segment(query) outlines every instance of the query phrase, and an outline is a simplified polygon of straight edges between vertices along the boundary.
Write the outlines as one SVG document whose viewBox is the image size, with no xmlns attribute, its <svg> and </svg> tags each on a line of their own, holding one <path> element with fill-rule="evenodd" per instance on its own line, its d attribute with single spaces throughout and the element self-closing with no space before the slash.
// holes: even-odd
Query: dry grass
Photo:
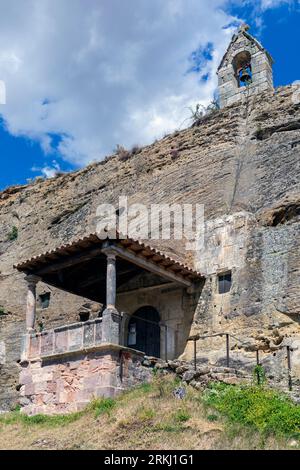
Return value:
<svg viewBox="0 0 300 470">
<path fill-rule="evenodd" d="M 173 397 L 173 390 L 177 385 L 171 378 L 158 376 L 154 378 L 153 384 L 142 386 L 122 395 L 114 402 L 96 401 L 85 411 L 77 416 L 73 422 L 69 419 L 64 422 L 47 421 L 39 423 L 29 422 L 23 420 L 10 418 L 6 423 L 0 420 L 0 449 L 89 449 L 126 450 L 149 449 L 153 450 L 190 449 L 258 449 L 263 448 L 272 449 L 287 448 L 289 444 L 270 438 L 263 442 L 258 434 L 244 428 L 230 427 L 217 415 L 203 407 L 200 393 L 188 386 L 186 397 L 182 400 Z"/>
</svg>

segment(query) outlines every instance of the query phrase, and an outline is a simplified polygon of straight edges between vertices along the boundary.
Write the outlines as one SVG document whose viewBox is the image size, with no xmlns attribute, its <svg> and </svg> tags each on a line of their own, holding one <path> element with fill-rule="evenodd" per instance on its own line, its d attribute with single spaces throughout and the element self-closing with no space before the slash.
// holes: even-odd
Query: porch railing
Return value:
<svg viewBox="0 0 300 470">
<path fill-rule="evenodd" d="M 87 321 L 63 326 L 33 334 L 27 336 L 25 346 L 24 344 L 25 354 L 29 359 L 36 358 L 40 358 L 62 354 L 86 349 L 95 346 L 100 345 L 102 341 L 102 321 L 101 317 L 96 319 Z"/>
</svg>

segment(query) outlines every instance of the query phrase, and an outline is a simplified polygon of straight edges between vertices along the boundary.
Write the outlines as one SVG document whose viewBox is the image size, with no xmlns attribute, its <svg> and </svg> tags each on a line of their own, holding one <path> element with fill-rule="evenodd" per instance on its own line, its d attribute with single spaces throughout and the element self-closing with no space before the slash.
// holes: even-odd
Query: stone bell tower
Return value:
<svg viewBox="0 0 300 470">
<path fill-rule="evenodd" d="M 218 69 L 218 86 L 220 102 L 220 107 L 222 108 L 232 104 L 240 100 L 246 92 L 251 96 L 262 92 L 268 89 L 273 89 L 273 75 L 272 70 L 273 60 L 271 56 L 255 38 L 248 33 L 249 25 L 242 25 L 239 30 L 233 37 L 224 56 Z"/>
</svg>

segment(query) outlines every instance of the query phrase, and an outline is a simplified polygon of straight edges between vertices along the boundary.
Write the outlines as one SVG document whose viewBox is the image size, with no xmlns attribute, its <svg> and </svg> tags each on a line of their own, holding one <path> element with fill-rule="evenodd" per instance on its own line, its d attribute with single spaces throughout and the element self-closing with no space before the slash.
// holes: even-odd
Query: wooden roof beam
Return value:
<svg viewBox="0 0 300 470">
<path fill-rule="evenodd" d="M 98 248 L 94 248 L 74 255 L 69 255 L 64 257 L 62 256 L 61 260 L 50 264 L 37 270 L 34 274 L 41 276 L 44 274 L 49 274 L 75 265 L 91 259 L 102 254 L 102 250 L 99 246 Z"/>
<path fill-rule="evenodd" d="M 165 269 L 153 262 L 135 254 L 127 250 L 122 247 L 111 244 L 110 248 L 115 251 L 116 255 L 123 259 L 124 259 L 146 270 L 170 280 L 175 282 L 186 287 L 192 287 L 193 283 L 187 279 L 183 278 L 183 277 Z"/>
</svg>

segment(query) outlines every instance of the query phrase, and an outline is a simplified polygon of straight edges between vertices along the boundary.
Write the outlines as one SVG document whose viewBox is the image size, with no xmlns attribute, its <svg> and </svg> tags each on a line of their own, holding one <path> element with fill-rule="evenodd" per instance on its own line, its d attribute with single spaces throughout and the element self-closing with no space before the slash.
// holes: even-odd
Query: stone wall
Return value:
<svg viewBox="0 0 300 470">
<path fill-rule="evenodd" d="M 24 332 L 24 310 L 26 286 L 22 275 L 14 270 L 13 264 L 94 231 L 96 208 L 100 202 L 117 203 L 119 195 L 128 195 L 129 203 L 204 203 L 206 224 L 205 246 L 196 253 L 186 252 L 184 246 L 174 240 L 150 242 L 175 258 L 180 256 L 200 267 L 207 279 L 201 295 L 193 300 L 197 303 L 190 333 L 207 333 L 227 330 L 239 337 L 255 341 L 262 351 L 270 351 L 280 340 L 293 341 L 300 337 L 299 318 L 300 252 L 299 248 L 300 166 L 300 105 L 294 102 L 294 87 L 288 86 L 268 91 L 220 110 L 194 126 L 168 136 L 134 153 L 125 161 L 116 156 L 77 172 L 21 187 L 10 188 L 0 194 L 0 305 L 4 313 L 0 314 L 0 337 L 1 351 L 5 351 L 5 363 L 0 366 L 0 408 L 6 408 L 17 401 L 18 366 L 17 362 L 20 357 L 21 336 Z M 50 307 L 39 311 L 46 329 L 78 320 L 78 313 L 85 300 L 51 288 L 52 292 Z M 214 339 L 198 344 L 198 356 L 214 361 L 222 346 Z M 217 292 L 217 274 L 227 268 L 232 270 L 232 291 L 222 296 Z M 18 227 L 18 237 L 14 240 L 7 240 L 13 226 Z M 185 309 L 182 328 L 188 330 L 189 320 Z M 191 358 L 193 353 L 189 344 L 183 352 L 186 358 Z M 173 319 L 171 306 L 168 315 Z"/>
<path fill-rule="evenodd" d="M 151 370 L 142 366 L 143 355 L 127 348 L 117 347 L 113 345 L 103 345 L 95 348 L 91 348 L 89 352 L 85 352 L 73 354 L 63 354 L 56 358 L 47 360 L 26 361 L 21 363 L 20 384 L 20 401 L 23 412 L 30 415 L 42 413 L 47 414 L 56 414 L 73 412 L 82 410 L 92 399 L 100 397 L 114 397 L 122 391 L 151 379 Z"/>
</svg>

